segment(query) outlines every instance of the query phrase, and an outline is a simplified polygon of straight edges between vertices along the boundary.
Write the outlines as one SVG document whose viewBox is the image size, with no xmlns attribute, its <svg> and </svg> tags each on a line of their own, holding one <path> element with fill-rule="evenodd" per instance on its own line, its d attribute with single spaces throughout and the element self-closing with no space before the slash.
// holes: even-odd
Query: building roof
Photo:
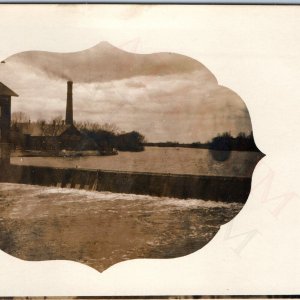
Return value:
<svg viewBox="0 0 300 300">
<path fill-rule="evenodd" d="M 13 96 L 18 97 L 18 95 L 13 91 L 6 86 L 1 82 L 0 83 L 0 96 Z"/>
</svg>

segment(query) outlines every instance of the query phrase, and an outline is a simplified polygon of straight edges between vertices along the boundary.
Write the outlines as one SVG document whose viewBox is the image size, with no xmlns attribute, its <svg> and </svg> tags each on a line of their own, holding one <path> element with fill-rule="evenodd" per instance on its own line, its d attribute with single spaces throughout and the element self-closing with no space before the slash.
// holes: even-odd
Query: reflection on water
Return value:
<svg viewBox="0 0 300 300">
<path fill-rule="evenodd" d="M 221 225 L 232 219 L 242 209 L 242 204 L 195 200 L 184 200 L 137 195 L 91 192 L 80 190 L 61 189 L 14 184 L 0 184 L 0 248 L 6 252 L 22 259 L 31 260 L 66 259 L 85 263 L 101 271 L 115 263 L 128 259 L 139 258 L 165 258 L 182 256 L 198 250 L 208 242 L 216 233 Z"/>
<path fill-rule="evenodd" d="M 211 151 L 204 149 L 178 148 L 146 147 L 145 151 L 141 152 L 120 152 L 115 156 L 96 156 L 71 158 L 45 157 L 12 157 L 10 161 L 14 164 L 57 167 L 95 169 L 125 171 L 146 172 L 161 173 L 182 174 L 224 176 L 251 177 L 253 170 L 257 163 L 262 157 L 261 153 L 256 152 L 236 151 L 231 151 L 229 155 L 216 151 Z M 222 155 L 222 159 L 220 159 L 219 155 Z M 223 159 L 224 155 L 226 155 L 226 159 Z"/>
</svg>

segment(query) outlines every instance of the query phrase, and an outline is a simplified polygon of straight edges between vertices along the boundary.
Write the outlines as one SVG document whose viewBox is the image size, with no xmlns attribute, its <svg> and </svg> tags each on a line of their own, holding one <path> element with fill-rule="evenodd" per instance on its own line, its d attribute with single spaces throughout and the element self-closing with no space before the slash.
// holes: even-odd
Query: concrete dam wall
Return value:
<svg viewBox="0 0 300 300">
<path fill-rule="evenodd" d="M 125 193 L 172 197 L 185 199 L 190 198 L 230 202 L 240 202 L 244 203 L 247 199 L 250 192 L 251 184 L 251 178 L 245 177 L 200 176 L 192 175 L 163 174 L 153 173 L 127 172 L 106 171 L 100 170 L 70 169 L 46 167 L 9 165 L 7 168 L 1 170 L 0 179 L 1 182 L 17 183 L 25 184 L 71 188 L 99 191 L 107 191 L 117 193 Z"/>
</svg>

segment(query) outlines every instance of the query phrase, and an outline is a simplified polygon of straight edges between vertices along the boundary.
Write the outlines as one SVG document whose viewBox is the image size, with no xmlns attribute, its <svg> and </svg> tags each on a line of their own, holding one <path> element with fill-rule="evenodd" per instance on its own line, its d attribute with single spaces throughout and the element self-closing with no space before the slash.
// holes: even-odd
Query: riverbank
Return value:
<svg viewBox="0 0 300 300">
<path fill-rule="evenodd" d="M 66 150 L 58 151 L 44 151 L 26 150 L 22 151 L 18 150 L 14 151 L 11 152 L 11 157 L 77 157 L 98 156 L 102 156 L 117 155 L 118 151 L 114 149 L 109 149 L 111 150 L 91 151 L 93 150 L 77 151 L 70 151 Z"/>
</svg>

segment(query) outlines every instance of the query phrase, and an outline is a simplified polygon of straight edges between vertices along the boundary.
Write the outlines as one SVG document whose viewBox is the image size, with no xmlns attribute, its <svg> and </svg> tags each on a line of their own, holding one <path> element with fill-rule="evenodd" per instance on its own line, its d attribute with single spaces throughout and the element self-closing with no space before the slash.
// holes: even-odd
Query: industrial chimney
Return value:
<svg viewBox="0 0 300 300">
<path fill-rule="evenodd" d="M 66 114 L 66 120 L 65 118 L 66 125 L 73 125 L 73 97 L 72 93 L 73 83 L 72 81 L 68 81 L 67 84 L 67 97 Z"/>
</svg>

